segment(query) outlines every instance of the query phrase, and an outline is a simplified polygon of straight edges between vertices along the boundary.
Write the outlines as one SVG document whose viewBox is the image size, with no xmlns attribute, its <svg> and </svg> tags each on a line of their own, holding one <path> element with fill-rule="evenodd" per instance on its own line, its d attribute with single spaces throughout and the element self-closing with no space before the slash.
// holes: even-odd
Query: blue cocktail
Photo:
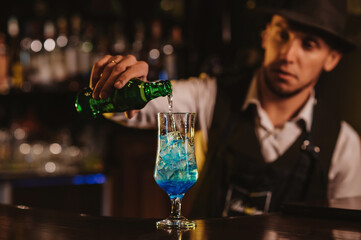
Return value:
<svg viewBox="0 0 361 240">
<path fill-rule="evenodd" d="M 157 183 L 170 197 L 172 205 L 171 215 L 167 219 L 157 222 L 157 227 L 164 228 L 180 228 L 187 229 L 195 227 L 195 222 L 187 220 L 186 218 L 182 217 L 180 212 L 181 208 L 181 201 L 184 195 L 187 191 L 197 180 L 198 174 L 194 150 L 194 125 L 195 113 L 175 113 L 171 114 L 167 113 L 158 113 L 158 147 L 156 164 L 154 174 L 154 178 Z"/>
</svg>

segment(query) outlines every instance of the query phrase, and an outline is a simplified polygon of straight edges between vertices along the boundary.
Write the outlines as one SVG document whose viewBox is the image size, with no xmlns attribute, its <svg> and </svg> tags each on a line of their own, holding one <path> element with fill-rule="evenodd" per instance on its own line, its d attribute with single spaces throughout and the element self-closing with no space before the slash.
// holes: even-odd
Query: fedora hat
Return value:
<svg viewBox="0 0 361 240">
<path fill-rule="evenodd" d="M 333 37 L 337 43 L 337 47 L 345 51 L 349 51 L 355 48 L 355 46 L 345 35 L 345 31 L 347 15 L 347 0 L 279 0 L 277 1 L 273 1 L 272 5 L 269 4 L 259 8 L 260 11 L 270 14 L 276 14 L 304 26 L 313 28 L 318 30 Z"/>
</svg>

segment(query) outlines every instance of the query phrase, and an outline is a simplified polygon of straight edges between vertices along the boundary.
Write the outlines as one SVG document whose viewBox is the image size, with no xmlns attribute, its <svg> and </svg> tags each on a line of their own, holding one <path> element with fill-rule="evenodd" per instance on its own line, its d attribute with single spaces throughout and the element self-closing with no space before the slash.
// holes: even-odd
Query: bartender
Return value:
<svg viewBox="0 0 361 240">
<path fill-rule="evenodd" d="M 174 112 L 196 112 L 198 117 L 197 123 L 199 132 L 196 136 L 198 143 L 196 147 L 198 165 L 202 170 L 195 188 L 193 216 L 200 217 L 228 216 L 238 214 L 256 214 L 271 211 L 278 211 L 283 203 L 356 196 L 361 194 L 361 144 L 357 132 L 347 123 L 334 114 L 333 106 L 317 98 L 314 88 L 321 74 L 332 71 L 338 64 L 344 54 L 352 50 L 354 46 L 344 35 L 347 1 L 343 0 L 291 0 L 263 10 L 272 17 L 262 34 L 263 61 L 260 68 L 243 71 L 239 76 L 228 78 L 211 78 L 207 76 L 174 82 Z M 147 80 L 148 65 L 132 56 L 114 56 L 106 55 L 94 65 L 90 84 L 94 91 L 94 98 L 107 98 L 115 88 L 120 89 L 132 78 L 136 77 Z M 151 101 L 142 111 L 130 111 L 126 113 L 127 120 L 122 113 L 112 116 L 112 120 L 117 121 L 132 127 L 148 127 L 155 126 L 154 113 L 168 110 L 167 100 L 162 98 Z"/>
</svg>

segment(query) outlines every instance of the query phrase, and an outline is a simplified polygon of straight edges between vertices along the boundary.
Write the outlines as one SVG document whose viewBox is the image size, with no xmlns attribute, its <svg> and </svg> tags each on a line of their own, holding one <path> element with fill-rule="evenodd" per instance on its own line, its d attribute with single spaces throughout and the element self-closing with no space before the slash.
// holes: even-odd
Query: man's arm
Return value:
<svg viewBox="0 0 361 240">
<path fill-rule="evenodd" d="M 213 111 L 216 98 L 216 93 L 217 89 L 216 80 L 207 76 L 200 78 L 192 78 L 185 80 L 172 81 L 173 89 L 173 112 L 195 112 L 197 115 L 197 121 L 196 128 L 202 131 L 206 140 L 208 137 L 207 133 L 212 121 Z M 167 97 L 161 97 L 151 101 L 139 112 L 133 118 L 129 119 L 122 113 L 110 117 L 111 120 L 118 122 L 129 127 L 144 128 L 156 128 L 156 118 L 155 116 L 157 112 L 169 112 Z"/>
<path fill-rule="evenodd" d="M 331 164 L 329 174 L 328 197 L 329 199 L 336 198 L 348 197 L 357 196 L 361 196 L 361 144 L 359 136 L 355 130 L 351 126 L 345 122 L 342 122 L 339 137 L 337 141 Z"/>
<path fill-rule="evenodd" d="M 119 55 L 113 56 L 109 55 L 105 55 L 94 64 L 91 75 L 90 86 L 93 90 L 93 97 L 96 99 L 105 99 L 116 89 L 121 89 L 131 78 L 138 78 L 146 82 L 148 71 L 148 64 L 143 61 L 139 61 L 132 55 L 123 56 Z M 198 123 L 197 128 L 203 131 L 207 142 L 207 131 L 211 124 L 217 89 L 216 80 L 205 75 L 201 77 L 193 79 L 175 81 L 173 87 L 173 112 L 196 112 Z M 141 114 L 137 114 L 138 111 L 133 110 L 126 112 L 126 115 L 122 114 L 118 114 L 112 117 L 106 116 L 112 119 L 132 127 L 147 128 L 155 126 L 155 114 L 158 112 L 164 112 L 168 111 L 168 103 L 166 98 L 160 98 L 151 101 L 143 110 Z M 134 120 L 126 120 L 126 118 L 132 118 L 136 116 Z"/>
</svg>

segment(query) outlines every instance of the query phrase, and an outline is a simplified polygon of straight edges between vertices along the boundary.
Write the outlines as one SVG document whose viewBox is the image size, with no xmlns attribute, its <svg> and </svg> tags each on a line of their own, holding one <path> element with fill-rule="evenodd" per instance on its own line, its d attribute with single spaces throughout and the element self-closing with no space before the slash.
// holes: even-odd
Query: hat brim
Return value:
<svg viewBox="0 0 361 240">
<path fill-rule="evenodd" d="M 330 35 L 335 38 L 341 46 L 341 47 L 344 52 L 348 52 L 353 50 L 357 47 L 356 46 L 350 39 L 348 39 L 339 33 L 334 31 L 334 30 L 325 26 L 319 24 L 311 18 L 306 17 L 303 15 L 296 12 L 291 11 L 282 9 L 264 8 L 259 8 L 255 10 L 257 11 L 264 14 L 273 15 L 279 15 L 287 19 L 302 25 L 305 26 L 322 31 L 323 32 Z"/>
</svg>

